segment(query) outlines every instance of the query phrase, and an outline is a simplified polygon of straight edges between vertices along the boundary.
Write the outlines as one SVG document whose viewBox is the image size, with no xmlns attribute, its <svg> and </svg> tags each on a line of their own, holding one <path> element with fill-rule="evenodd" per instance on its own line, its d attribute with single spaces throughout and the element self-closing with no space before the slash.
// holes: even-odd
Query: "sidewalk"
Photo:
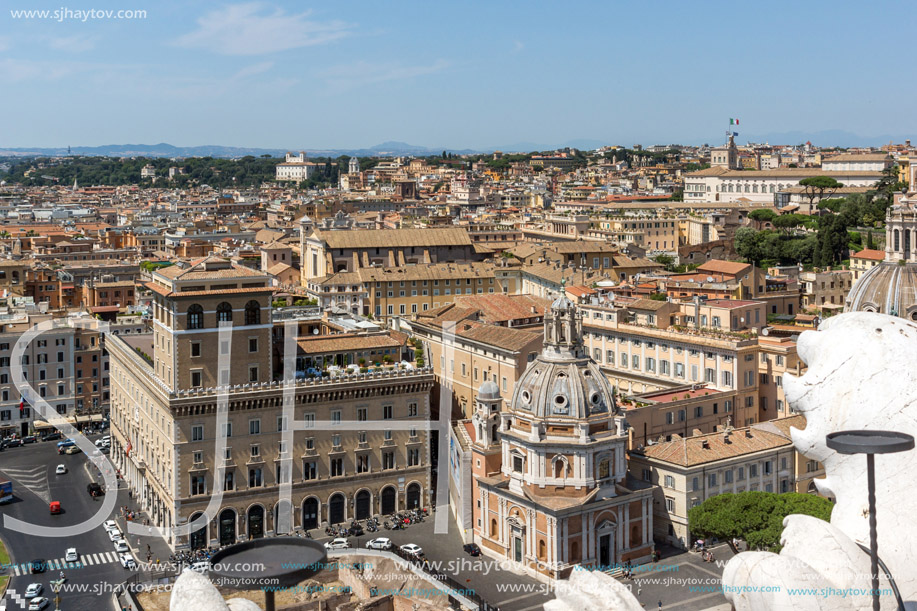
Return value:
<svg viewBox="0 0 917 611">
<path fill-rule="evenodd" d="M 129 534 L 126 526 L 130 523 L 142 525 L 148 520 L 152 523 L 148 514 L 137 509 L 137 504 L 132 498 L 128 497 L 127 490 L 119 488 L 118 495 L 118 505 L 114 518 L 118 523 L 125 535 L 125 539 L 133 554 L 138 564 L 158 561 L 167 562 L 173 553 L 163 538 L 155 533 L 155 528 L 151 526 L 152 536 Z M 126 514 L 122 514 L 121 508 L 125 507 L 134 512 L 134 519 L 130 521 L 126 519 Z"/>
</svg>

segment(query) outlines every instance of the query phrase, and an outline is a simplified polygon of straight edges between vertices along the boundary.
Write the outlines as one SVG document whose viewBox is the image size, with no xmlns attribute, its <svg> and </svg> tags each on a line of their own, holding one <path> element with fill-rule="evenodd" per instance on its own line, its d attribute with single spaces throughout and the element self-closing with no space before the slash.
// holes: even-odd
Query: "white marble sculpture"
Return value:
<svg viewBox="0 0 917 611">
<path fill-rule="evenodd" d="M 905 432 L 917 436 L 917 325 L 901 318 L 865 312 L 839 315 L 824 322 L 818 330 L 801 334 L 797 352 L 809 368 L 802 377 L 784 376 L 784 389 L 790 406 L 807 417 L 805 431 L 791 430 L 795 446 L 803 455 L 824 463 L 826 478 L 815 481 L 820 493 L 836 498 L 830 524 L 808 516 L 792 515 L 785 518 L 781 553 L 747 552 L 730 559 L 722 576 L 726 595 L 737 611 L 782 610 L 847 610 L 870 609 L 870 566 L 869 555 L 855 544 L 869 545 L 866 457 L 862 455 L 840 455 L 826 447 L 826 434 L 843 430 L 869 429 Z M 917 496 L 917 449 L 904 453 L 876 456 L 876 486 L 879 554 L 888 567 L 909 610 L 917 610 L 917 529 L 914 525 Z M 884 594 L 881 609 L 896 609 L 894 597 Z M 879 589 L 889 588 L 882 576 Z M 775 591 L 763 592 L 764 586 Z"/>
<path fill-rule="evenodd" d="M 175 582 L 170 599 L 170 611 L 260 611 L 261 607 L 252 601 L 240 598 L 235 598 L 225 602 L 217 589 L 211 582 L 209 578 L 189 569 L 185 569 Z"/>
<path fill-rule="evenodd" d="M 636 599 L 626 585 L 600 571 L 574 570 L 568 579 L 555 584 L 555 599 L 544 603 L 543 607 L 544 611 L 645 611 L 643 606 Z"/>
</svg>

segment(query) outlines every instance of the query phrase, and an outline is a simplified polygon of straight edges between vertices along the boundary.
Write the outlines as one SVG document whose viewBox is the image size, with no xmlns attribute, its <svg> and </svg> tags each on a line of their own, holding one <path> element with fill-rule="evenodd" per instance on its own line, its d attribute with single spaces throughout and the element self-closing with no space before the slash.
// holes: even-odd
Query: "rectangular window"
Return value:
<svg viewBox="0 0 917 611">
<path fill-rule="evenodd" d="M 258 342 L 257 338 L 250 338 L 249 341 L 249 351 L 250 353 L 254 353 L 258 352 Z"/>
<path fill-rule="evenodd" d="M 417 404 L 416 402 L 412 402 L 408 404 L 408 416 L 411 417 L 417 416 L 418 412 Z M 505 383 L 505 379 L 504 377 L 504 381 Z"/>
<path fill-rule="evenodd" d="M 343 463 L 343 459 L 339 458 L 333 458 L 330 462 L 330 471 L 332 477 L 340 476 L 344 476 Z"/>
<path fill-rule="evenodd" d="M 674 478 L 672 475 L 665 475 L 664 480 L 664 487 L 669 488 L 673 488 L 675 487 L 675 483 Z"/>
<path fill-rule="evenodd" d="M 249 470 L 249 487 L 251 488 L 262 487 L 263 483 L 262 468 L 253 468 Z"/>
<path fill-rule="evenodd" d="M 202 387 L 202 371 L 191 371 L 191 387 Z"/>
<path fill-rule="evenodd" d="M 420 448 L 415 448 L 413 449 L 409 449 L 407 453 L 408 466 L 416 466 L 420 465 Z"/>
<path fill-rule="evenodd" d="M 359 408 L 357 408 L 357 420 L 360 421 L 366 421 L 368 416 L 367 412 L 367 408 L 363 407 Z"/>
<path fill-rule="evenodd" d="M 700 488 L 699 481 L 699 477 L 693 477 L 692 480 L 692 491 L 698 491 Z"/>
<path fill-rule="evenodd" d="M 191 495 L 201 495 L 206 494 L 206 477 L 203 475 L 191 475 Z"/>
<path fill-rule="evenodd" d="M 249 381 L 253 383 L 258 381 L 259 377 L 258 372 L 258 366 L 254 365 L 249 367 Z"/>
<path fill-rule="evenodd" d="M 303 480 L 312 480 L 316 479 L 316 461 L 303 461 Z"/>
<path fill-rule="evenodd" d="M 733 479 L 733 471 L 731 470 L 727 470 L 724 475 L 724 479 L 725 483 L 732 483 Z"/>
<path fill-rule="evenodd" d="M 282 432 L 287 430 L 287 425 L 286 416 L 281 415 L 277 417 L 277 431 Z"/>
<path fill-rule="evenodd" d="M 708 478 L 708 482 L 710 486 L 717 486 L 717 474 L 715 473 L 711 473 Z"/>
<path fill-rule="evenodd" d="M 383 419 L 392 419 L 393 415 L 393 405 L 383 405 Z M 464 364 L 463 366 L 463 374 L 464 372 Z"/>
<path fill-rule="evenodd" d="M 191 431 L 192 435 L 191 436 L 191 441 L 194 442 L 198 441 L 202 441 L 204 436 L 204 429 L 203 425 L 193 425 Z"/>
<path fill-rule="evenodd" d="M 261 430 L 260 423 L 260 419 L 254 419 L 250 421 L 250 435 L 260 434 Z"/>
<path fill-rule="evenodd" d="M 341 423 L 341 411 L 339 410 L 335 410 L 331 412 L 331 420 L 333 425 L 336 425 Z"/>
<path fill-rule="evenodd" d="M 383 470 L 394 469 L 395 462 L 394 461 L 394 452 L 389 451 L 382 453 L 382 466 Z"/>
</svg>

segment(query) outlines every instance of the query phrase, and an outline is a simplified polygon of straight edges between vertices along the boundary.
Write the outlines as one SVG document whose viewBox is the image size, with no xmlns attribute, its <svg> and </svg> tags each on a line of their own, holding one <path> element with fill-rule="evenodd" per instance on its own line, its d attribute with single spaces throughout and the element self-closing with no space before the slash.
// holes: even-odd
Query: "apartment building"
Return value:
<svg viewBox="0 0 917 611">
<path fill-rule="evenodd" d="M 202 517 L 213 495 L 222 492 L 219 508 L 188 536 L 171 535 L 168 542 L 173 548 L 199 548 L 305 529 L 430 505 L 430 460 L 426 427 L 430 412 L 429 395 L 435 378 L 429 370 L 360 374 L 325 380 L 298 380 L 288 390 L 273 374 L 271 341 L 283 344 L 284 338 L 273 332 L 270 279 L 263 273 L 212 257 L 189 264 L 180 264 L 153 272 L 154 354 L 148 361 L 118 335 L 107 338 L 111 362 L 112 456 L 141 507 L 148 512 L 154 525 L 166 527 L 191 523 Z M 280 481 L 291 482 L 292 506 L 279 502 Z M 229 324 L 230 341 L 221 341 L 218 332 Z M 391 429 L 359 424 L 391 421 Z M 229 370 L 219 368 L 221 354 L 230 362 Z M 218 430 L 219 414 L 225 414 L 226 424 Z M 218 455 L 217 438 L 226 442 Z M 292 422 L 284 406 L 292 404 Z M 341 428 L 317 427 L 316 422 Z"/>
<path fill-rule="evenodd" d="M 671 441 L 639 446 L 629 452 L 628 469 L 632 477 L 654 485 L 653 520 L 655 542 L 687 549 L 694 541 L 688 526 L 688 510 L 713 496 L 727 492 L 735 493 L 750 490 L 784 493 L 796 491 L 798 458 L 790 434 L 790 427 L 805 429 L 805 419 L 801 414 L 789 417 L 755 424 L 742 428 L 727 427 L 715 433 L 686 437 L 674 434 Z"/>
<path fill-rule="evenodd" d="M 758 348 L 754 333 L 708 329 L 670 330 L 672 316 L 679 307 L 674 303 L 639 300 L 633 304 L 617 308 L 604 305 L 586 304 L 579 306 L 583 316 L 584 338 L 588 351 L 600 365 L 604 374 L 620 393 L 635 394 L 659 390 L 668 390 L 690 384 L 705 383 L 707 388 L 728 392 L 735 392 L 733 421 L 747 425 L 757 421 Z M 688 421 L 689 430 L 695 427 Z"/>
<path fill-rule="evenodd" d="M 853 273 L 848 270 L 828 270 L 803 271 L 800 275 L 800 282 L 802 286 L 802 309 L 827 310 L 842 310 L 849 292 L 853 284 Z"/>
<path fill-rule="evenodd" d="M 880 263 L 884 261 L 886 254 L 884 250 L 869 249 L 865 249 L 851 255 L 850 260 L 850 270 L 853 276 L 852 280 L 854 283 L 865 273 Z"/>
<path fill-rule="evenodd" d="M 455 228 L 405 229 L 375 229 L 359 230 L 351 229 L 303 231 L 300 240 L 302 284 L 307 285 L 310 280 L 334 273 L 377 267 L 394 268 L 417 264 L 482 261 L 485 257 L 477 254 L 467 229 Z"/>
<path fill-rule="evenodd" d="M 795 339 L 784 337 L 762 336 L 758 338 L 759 354 L 759 402 L 760 410 L 759 421 L 786 417 L 794 412 L 786 400 L 783 387 L 784 375 L 789 374 L 799 377 L 804 374 L 806 370 L 805 364 L 797 353 L 797 345 Z"/>
<path fill-rule="evenodd" d="M 22 313 L 11 315 L 0 322 L 0 431 L 5 435 L 13 434 L 24 436 L 47 426 L 33 409 L 28 396 L 23 397 L 13 382 L 11 371 L 11 360 L 12 350 L 23 334 L 37 324 L 51 322 L 53 327 L 26 345 L 22 360 L 23 376 L 31 385 L 36 395 L 46 400 L 59 415 L 71 418 L 76 416 L 75 385 L 78 381 L 74 372 L 76 336 L 81 344 L 85 336 L 82 331 L 78 336 L 67 318 L 54 318 L 49 314 L 36 314 Z M 101 384 L 101 376 L 94 379 Z"/>
<path fill-rule="evenodd" d="M 419 316 L 406 323 L 415 339 L 421 341 L 427 362 L 432 366 L 438 383 L 436 393 L 448 392 L 451 397 L 451 410 L 456 418 L 469 418 L 474 408 L 478 389 L 484 382 L 491 381 L 496 384 L 504 396 L 512 395 L 517 380 L 541 349 L 543 341 L 542 327 L 539 323 L 535 329 L 504 326 L 483 320 L 479 310 L 467 309 L 458 313 L 458 307 L 439 312 L 439 316 Z M 531 320 L 541 322 L 544 310 L 532 314 Z"/>
<path fill-rule="evenodd" d="M 619 402 L 629 425 L 630 447 L 635 447 L 653 442 L 671 441 L 675 436 L 686 437 L 717 432 L 734 420 L 737 390 L 717 390 L 704 383 L 681 386 L 665 390 L 647 392 L 625 397 Z"/>
</svg>

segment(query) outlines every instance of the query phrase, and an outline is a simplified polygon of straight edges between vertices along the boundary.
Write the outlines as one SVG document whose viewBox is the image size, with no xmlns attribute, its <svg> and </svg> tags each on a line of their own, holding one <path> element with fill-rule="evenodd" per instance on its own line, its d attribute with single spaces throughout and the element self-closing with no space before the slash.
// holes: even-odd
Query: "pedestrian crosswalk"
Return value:
<svg viewBox="0 0 917 611">
<path fill-rule="evenodd" d="M 47 475 L 48 465 L 40 465 L 38 466 L 25 468 L 7 467 L 0 469 L 5 476 L 33 492 L 46 503 L 50 503 L 50 490 Z"/>
<path fill-rule="evenodd" d="M 45 570 L 50 571 L 70 570 L 79 569 L 89 566 L 112 563 L 118 563 L 120 560 L 116 552 L 111 551 L 109 552 L 103 552 L 87 554 L 81 554 L 77 562 L 67 562 L 64 558 L 45 561 Z M 30 563 L 18 564 L 12 566 L 12 571 L 15 576 L 26 575 L 30 573 Z"/>
</svg>

